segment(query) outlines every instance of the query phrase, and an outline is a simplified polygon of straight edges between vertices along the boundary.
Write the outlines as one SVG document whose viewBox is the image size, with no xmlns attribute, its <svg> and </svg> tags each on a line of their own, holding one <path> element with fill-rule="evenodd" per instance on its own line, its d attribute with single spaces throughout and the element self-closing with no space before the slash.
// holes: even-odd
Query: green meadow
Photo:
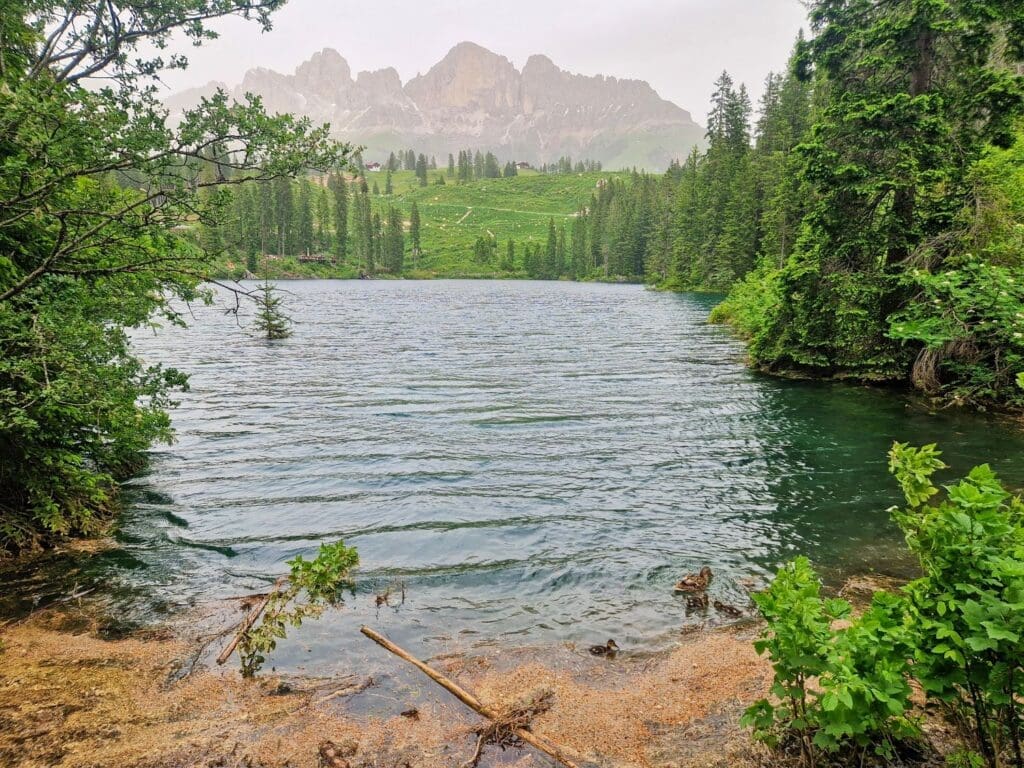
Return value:
<svg viewBox="0 0 1024 768">
<path fill-rule="evenodd" d="M 527 243 L 546 243 L 549 220 L 554 220 L 556 227 L 567 226 L 577 211 L 588 203 L 601 181 L 624 173 L 600 172 L 576 174 L 545 174 L 525 169 L 516 177 L 476 180 L 461 184 L 447 177 L 445 168 L 428 171 L 429 184 L 422 188 L 413 171 L 399 171 L 392 174 L 392 195 L 384 195 L 387 172 L 367 172 L 373 208 L 384 218 L 389 205 L 399 209 L 408 228 L 409 212 L 414 201 L 420 210 L 422 254 L 415 263 L 407 237 L 405 275 L 416 278 L 509 276 L 494 265 L 481 265 L 474 260 L 473 245 L 480 236 L 493 236 L 497 241 L 499 255 L 504 253 L 509 239 L 515 240 L 518 255 Z M 294 256 L 269 260 L 265 267 L 271 277 L 355 277 L 359 272 L 354 265 L 300 263 Z M 243 270 L 243 263 L 235 256 L 222 264 L 223 276 L 238 276 Z M 381 195 L 371 195 L 375 183 Z M 349 188 L 354 192 L 357 183 L 354 179 Z M 445 185 L 435 183 L 443 176 Z"/>
</svg>

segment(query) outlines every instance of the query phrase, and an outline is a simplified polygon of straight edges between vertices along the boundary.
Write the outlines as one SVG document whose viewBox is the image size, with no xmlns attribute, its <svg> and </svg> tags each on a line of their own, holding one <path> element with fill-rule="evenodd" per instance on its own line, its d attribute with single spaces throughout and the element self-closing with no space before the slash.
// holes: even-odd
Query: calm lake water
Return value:
<svg viewBox="0 0 1024 768">
<path fill-rule="evenodd" d="M 637 286 L 531 282 L 308 282 L 283 283 L 296 334 L 283 342 L 263 342 L 218 307 L 195 307 L 192 327 L 138 335 L 137 347 L 146 361 L 173 364 L 192 373 L 192 385 L 174 415 L 179 442 L 155 449 L 150 471 L 129 485 L 119 551 L 93 558 L 80 578 L 101 582 L 126 617 L 252 591 L 285 570 L 288 558 L 314 553 L 319 541 L 341 538 L 358 548 L 362 560 L 356 593 L 341 610 L 308 627 L 274 657 L 284 667 L 343 664 L 359 623 L 369 623 L 426 655 L 492 643 L 592 642 L 612 637 L 628 648 L 661 648 L 693 620 L 670 588 L 679 575 L 708 563 L 716 572 L 712 596 L 737 604 L 744 601 L 743 581 L 764 578 L 789 557 L 806 553 L 832 581 L 849 572 L 905 573 L 908 565 L 885 509 L 899 500 L 884 459 L 891 441 L 939 442 L 956 471 L 989 460 L 1008 481 L 1024 486 L 1024 436 L 991 419 L 959 412 L 935 412 L 890 391 L 841 385 L 776 381 L 750 372 L 742 364 L 743 348 L 723 329 L 704 322 L 715 297 L 654 293 Z M 404 606 L 376 610 L 373 595 L 398 579 L 407 585 Z"/>
</svg>

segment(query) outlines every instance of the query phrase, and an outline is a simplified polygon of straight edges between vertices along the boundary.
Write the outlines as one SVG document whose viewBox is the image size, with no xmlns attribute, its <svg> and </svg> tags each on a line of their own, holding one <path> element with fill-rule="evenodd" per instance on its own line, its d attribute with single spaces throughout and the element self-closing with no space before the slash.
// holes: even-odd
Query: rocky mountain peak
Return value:
<svg viewBox="0 0 1024 768">
<path fill-rule="evenodd" d="M 508 59 L 471 42 L 462 42 L 452 48 L 444 58 L 424 75 L 412 79 L 406 86 L 406 91 L 420 107 L 456 108 L 513 109 L 518 96 L 519 73 Z"/>
<path fill-rule="evenodd" d="M 251 69 L 232 93 L 238 99 L 248 92 L 260 95 L 270 112 L 293 112 L 330 125 L 336 136 L 366 146 L 367 158 L 406 146 L 438 156 L 464 148 L 491 150 L 503 158 L 537 162 L 552 161 L 563 155 L 600 160 L 609 168 L 639 166 L 654 170 L 664 168 L 672 158 L 684 157 L 693 145 L 702 143 L 703 131 L 685 110 L 663 99 L 644 81 L 578 75 L 562 70 L 545 54 L 532 55 L 519 72 L 509 59 L 472 42 L 460 42 L 426 72 L 403 85 L 395 68 L 359 73 L 354 80 L 346 58 L 331 47 L 318 51 L 288 76 L 263 68 Z M 179 113 L 213 90 L 213 84 L 171 96 L 166 102 L 171 113 Z"/>
<path fill-rule="evenodd" d="M 352 79 L 350 66 L 343 56 L 337 51 L 331 48 L 326 48 L 314 54 L 308 61 L 303 63 L 296 69 L 295 76 L 298 81 L 315 85 L 332 83 L 339 84 L 349 84 Z"/>
</svg>

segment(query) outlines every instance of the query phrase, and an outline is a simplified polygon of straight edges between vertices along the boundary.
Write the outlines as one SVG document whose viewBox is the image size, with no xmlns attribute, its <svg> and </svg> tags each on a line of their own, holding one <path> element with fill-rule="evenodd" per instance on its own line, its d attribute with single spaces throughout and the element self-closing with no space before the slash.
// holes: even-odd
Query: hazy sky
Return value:
<svg viewBox="0 0 1024 768">
<path fill-rule="evenodd" d="M 166 80 L 172 91 L 218 79 L 235 86 L 247 69 L 260 65 L 288 73 L 314 52 L 328 46 L 339 50 L 355 72 L 394 65 L 404 81 L 429 69 L 456 43 L 468 39 L 509 58 L 519 69 L 531 53 L 545 53 L 561 68 L 586 75 L 601 74 L 647 80 L 664 97 L 689 110 L 703 125 L 714 80 L 724 68 L 759 97 L 765 73 L 782 68 L 799 28 L 805 25 L 805 10 L 797 0 L 523 0 L 292 0 L 275 16 L 274 29 L 264 36 L 255 24 L 232 20 L 219 23 L 220 39 L 188 53 L 193 66 L 185 72 L 169 74 Z"/>
</svg>

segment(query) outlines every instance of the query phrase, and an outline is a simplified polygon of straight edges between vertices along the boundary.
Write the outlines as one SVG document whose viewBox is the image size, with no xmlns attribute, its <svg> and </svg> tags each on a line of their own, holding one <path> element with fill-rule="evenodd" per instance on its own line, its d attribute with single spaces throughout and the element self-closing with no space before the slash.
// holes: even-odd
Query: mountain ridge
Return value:
<svg viewBox="0 0 1024 768">
<path fill-rule="evenodd" d="M 333 135 L 366 147 L 368 155 L 407 147 L 438 156 L 438 162 L 462 148 L 492 150 L 504 157 L 536 163 L 556 161 L 562 155 L 599 160 L 609 169 L 636 166 L 659 171 L 703 141 L 703 130 L 686 110 L 660 97 L 646 81 L 598 75 L 580 75 L 561 69 L 545 54 L 530 55 L 520 71 L 508 58 L 468 41 L 460 42 L 424 74 L 419 74 L 403 83 L 394 67 L 354 73 L 346 59 L 335 48 L 322 49 L 300 64 L 290 76 L 260 66 L 247 71 L 236 88 L 217 81 L 172 95 L 164 102 L 174 116 L 220 87 L 239 99 L 247 93 L 259 95 L 270 112 L 292 112 L 332 126 Z"/>
</svg>

